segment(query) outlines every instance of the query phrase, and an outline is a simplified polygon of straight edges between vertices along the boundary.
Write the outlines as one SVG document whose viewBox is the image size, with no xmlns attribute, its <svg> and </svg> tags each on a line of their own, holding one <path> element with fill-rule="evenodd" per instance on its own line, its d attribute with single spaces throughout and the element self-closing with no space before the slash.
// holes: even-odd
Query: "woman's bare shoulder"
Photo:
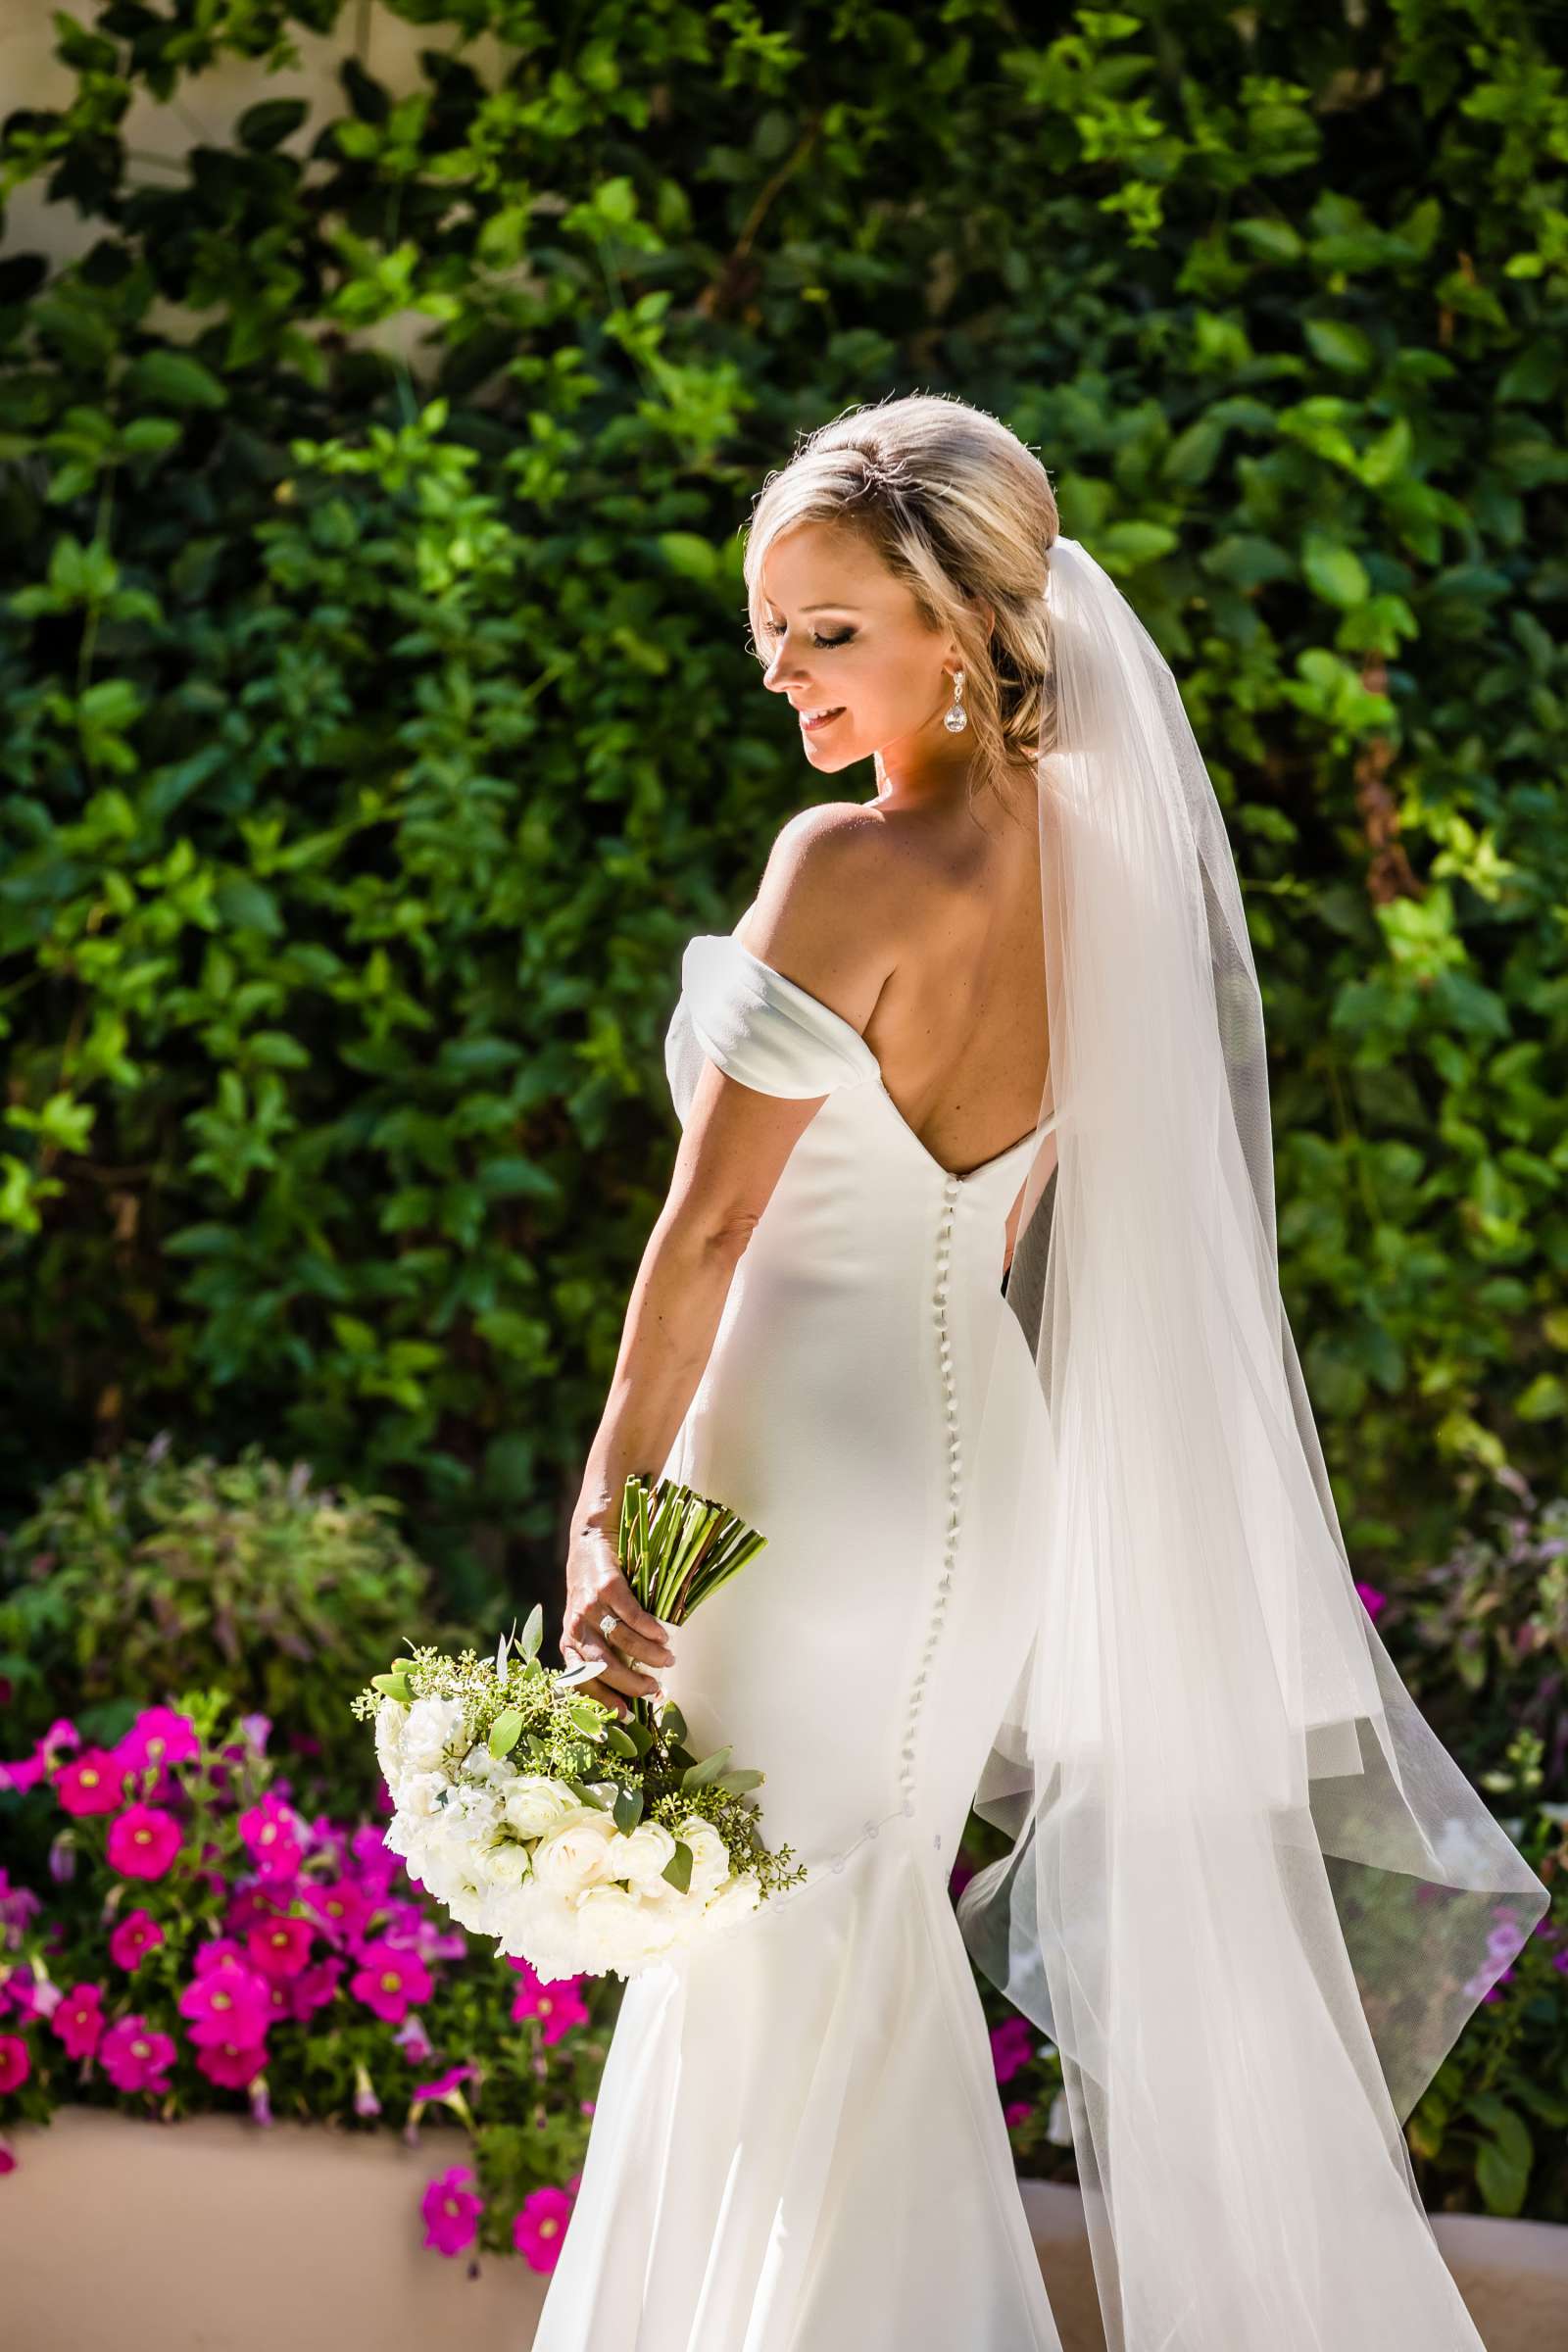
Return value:
<svg viewBox="0 0 1568 2352">
<path fill-rule="evenodd" d="M 900 953 L 895 918 L 897 892 L 890 878 L 890 837 L 883 813 L 861 803 L 830 802 L 811 806 L 786 820 L 774 839 L 756 897 L 734 931 L 742 946 L 820 999 L 861 1030 Z"/>
</svg>

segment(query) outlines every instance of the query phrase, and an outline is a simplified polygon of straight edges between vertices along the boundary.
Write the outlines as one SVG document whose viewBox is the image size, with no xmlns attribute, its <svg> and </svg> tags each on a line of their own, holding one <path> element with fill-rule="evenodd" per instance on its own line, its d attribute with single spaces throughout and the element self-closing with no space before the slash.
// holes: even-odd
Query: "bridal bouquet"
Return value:
<svg viewBox="0 0 1568 2352">
<path fill-rule="evenodd" d="M 396 1808 L 383 1839 L 463 1927 L 497 1938 L 496 1952 L 525 1958 L 543 1978 L 613 1972 L 627 1979 L 673 1948 L 724 1929 L 806 1870 L 784 1871 L 794 1848 L 766 1849 L 749 1793 L 765 1776 L 729 1766 L 730 1745 L 699 1759 L 683 1744 L 688 1729 L 677 1705 L 636 1697 L 624 1722 L 570 1675 L 539 1663 L 543 1612 L 536 1605 L 517 1640 L 503 1635 L 494 1661 L 416 1647 L 350 1701 L 355 1716 L 373 1719 L 376 1753 Z M 616 1556 L 637 1598 L 667 1625 L 677 1625 L 766 1542 L 722 1506 L 675 1481 L 662 1481 L 655 1493 L 634 1473 L 622 1493 Z"/>
</svg>

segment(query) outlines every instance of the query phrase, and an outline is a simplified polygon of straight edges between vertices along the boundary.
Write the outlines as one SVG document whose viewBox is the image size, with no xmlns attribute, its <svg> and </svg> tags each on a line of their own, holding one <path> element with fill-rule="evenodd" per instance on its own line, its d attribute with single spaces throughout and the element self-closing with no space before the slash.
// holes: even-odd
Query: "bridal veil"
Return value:
<svg viewBox="0 0 1568 2352">
<path fill-rule="evenodd" d="M 1420 1715 L 1357 1596 L 1279 1286 L 1263 1018 L 1240 890 L 1221 812 L 1168 665 L 1110 577 L 1079 542 L 1058 536 L 1048 557 L 1057 732 L 1038 770 L 1054 1128 L 1030 1165 L 1007 1298 L 1036 1355 L 1050 1466 L 1046 1515 L 1016 1532 L 1030 1552 L 1032 1637 L 977 1792 L 977 1810 L 1013 1841 L 960 1895 L 958 1923 L 974 1961 L 1058 2046 L 1110 2352 L 1344 2352 L 1351 2340 L 1394 2352 L 1477 2341 L 1436 2255 L 1400 2127 L 1469 2015 L 1545 1910 L 1546 1891 Z"/>
</svg>

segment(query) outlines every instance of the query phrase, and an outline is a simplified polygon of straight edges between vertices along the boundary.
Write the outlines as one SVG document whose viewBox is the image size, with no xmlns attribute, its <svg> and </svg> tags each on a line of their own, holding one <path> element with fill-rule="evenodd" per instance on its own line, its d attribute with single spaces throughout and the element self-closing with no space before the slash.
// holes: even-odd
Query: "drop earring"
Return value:
<svg viewBox="0 0 1568 2352">
<path fill-rule="evenodd" d="M 948 731 L 955 734 L 965 730 L 968 724 L 967 714 L 962 703 L 963 685 L 963 674 L 960 670 L 955 673 L 953 682 L 954 702 L 944 715 L 944 723 Z"/>
</svg>

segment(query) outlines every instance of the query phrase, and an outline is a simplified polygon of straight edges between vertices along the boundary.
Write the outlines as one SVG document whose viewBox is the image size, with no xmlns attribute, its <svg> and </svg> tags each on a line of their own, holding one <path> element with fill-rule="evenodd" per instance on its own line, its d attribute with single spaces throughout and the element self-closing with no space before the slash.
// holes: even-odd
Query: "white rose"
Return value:
<svg viewBox="0 0 1568 2352">
<path fill-rule="evenodd" d="M 754 1872 L 730 1876 L 707 1904 L 702 1915 L 703 1931 L 721 1932 L 757 1909 L 761 1899 L 760 1884 Z"/>
<path fill-rule="evenodd" d="M 577 1930 L 585 1956 L 583 1965 L 596 1974 L 612 1968 L 623 1972 L 640 1961 L 648 1947 L 649 1922 L 636 1895 L 611 1883 L 586 1886 L 575 1904 Z"/>
<path fill-rule="evenodd" d="M 589 1886 L 602 1877 L 611 1840 L 617 1835 L 611 1816 L 591 1806 L 578 1806 L 542 1837 L 534 1850 L 534 1872 L 543 1889 L 566 1895 Z"/>
<path fill-rule="evenodd" d="M 489 1886 L 516 1886 L 531 1873 L 531 1858 L 525 1846 L 510 1841 L 504 1841 L 492 1847 L 481 1857 L 480 1866 L 483 1878 Z"/>
<path fill-rule="evenodd" d="M 414 1771 L 431 1771 L 440 1768 L 466 1733 L 466 1717 L 464 1703 L 457 1698 L 427 1697 L 416 1700 L 409 1708 L 401 1744 L 405 1768 Z"/>
<path fill-rule="evenodd" d="M 533 1838 L 558 1826 L 567 1815 L 579 1809 L 579 1802 L 564 1785 L 542 1775 L 516 1775 L 504 1795 L 504 1810 L 508 1824 L 521 1837 Z"/>
<path fill-rule="evenodd" d="M 640 1823 L 631 1833 L 617 1837 L 607 1862 L 607 1875 L 627 1882 L 645 1895 L 660 1895 L 675 1891 L 662 1876 L 674 1851 L 675 1838 L 662 1824 L 651 1821 Z"/>
<path fill-rule="evenodd" d="M 729 1874 L 730 1862 L 728 1850 L 713 1825 L 701 1816 L 694 1814 L 686 1817 L 678 1826 L 676 1836 L 691 1848 L 693 1857 L 690 1891 L 698 1895 L 708 1895 L 715 1891 Z"/>
</svg>

